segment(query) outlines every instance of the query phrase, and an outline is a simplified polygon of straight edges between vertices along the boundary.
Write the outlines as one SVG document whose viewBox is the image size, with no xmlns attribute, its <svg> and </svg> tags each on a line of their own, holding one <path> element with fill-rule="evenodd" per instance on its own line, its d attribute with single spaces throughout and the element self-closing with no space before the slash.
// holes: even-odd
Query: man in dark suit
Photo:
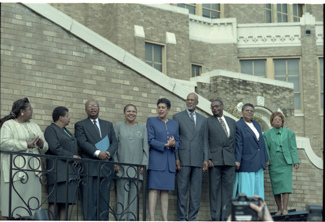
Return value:
<svg viewBox="0 0 325 222">
<path fill-rule="evenodd" d="M 117 149 L 118 145 L 113 126 L 111 122 L 99 119 L 98 117 L 100 109 L 97 101 L 93 99 L 90 100 L 85 103 L 85 111 L 89 117 L 84 120 L 80 121 L 75 124 L 75 134 L 80 148 L 82 152 L 80 157 L 93 160 L 103 160 L 98 167 L 99 163 L 94 161 L 84 162 L 83 181 L 81 185 L 81 189 L 83 213 L 84 220 L 108 220 L 111 181 L 115 173 L 112 165 L 106 162 L 107 160 L 111 160 Z M 96 148 L 95 144 L 107 136 L 108 136 L 110 146 L 104 149 L 107 151 L 101 151 Z M 99 205 L 97 205 L 97 198 L 99 198 Z M 100 186 L 98 189 L 98 182 Z"/>
<path fill-rule="evenodd" d="M 208 164 L 208 140 L 207 119 L 203 116 L 195 112 L 196 105 L 198 104 L 198 96 L 194 93 L 190 93 L 187 97 L 186 101 L 187 109 L 174 115 L 173 119 L 179 123 L 179 129 L 180 147 L 175 153 L 175 159 L 177 172 L 176 176 L 177 184 L 177 221 L 183 221 L 187 220 L 192 221 L 197 221 L 196 217 L 200 207 L 201 196 L 202 178 L 203 172 L 207 170 Z M 189 184 L 190 186 L 190 195 L 189 210 L 187 215 L 188 191 Z"/>
<path fill-rule="evenodd" d="M 208 129 L 209 151 L 209 159 L 208 163 L 209 167 L 209 184 L 210 206 L 211 219 L 214 221 L 226 220 L 230 213 L 230 209 L 229 205 L 223 212 L 223 207 L 228 204 L 232 197 L 234 176 L 235 176 L 235 159 L 236 137 L 236 124 L 235 120 L 223 115 L 224 104 L 221 100 L 215 99 L 211 104 L 212 116 L 208 118 Z"/>
</svg>

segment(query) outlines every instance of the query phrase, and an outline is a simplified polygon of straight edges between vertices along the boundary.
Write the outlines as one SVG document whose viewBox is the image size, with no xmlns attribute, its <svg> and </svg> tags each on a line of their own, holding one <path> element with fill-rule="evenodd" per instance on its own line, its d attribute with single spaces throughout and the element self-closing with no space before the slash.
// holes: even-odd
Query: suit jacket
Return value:
<svg viewBox="0 0 325 222">
<path fill-rule="evenodd" d="M 236 172 L 256 172 L 262 168 L 266 170 L 266 163 L 268 160 L 268 155 L 266 149 L 264 140 L 260 125 L 257 121 L 253 120 L 252 121 L 255 127 L 260 135 L 259 140 L 257 140 L 256 136 L 249 126 L 244 122 L 242 117 L 236 124 L 236 147 L 235 158 L 237 162 L 240 162 L 240 169 Z"/>
<path fill-rule="evenodd" d="M 83 158 L 99 160 L 98 158 L 94 157 L 94 154 L 97 149 L 94 145 L 101 140 L 100 136 L 97 130 L 92 122 L 89 118 L 83 119 L 85 120 L 80 121 L 75 124 L 75 137 L 77 138 L 78 144 L 81 150 L 81 157 Z M 98 120 L 100 126 L 102 137 L 103 139 L 107 134 L 110 142 L 109 153 L 110 151 L 110 157 L 114 157 L 116 151 L 118 146 L 118 142 L 116 138 L 113 126 L 111 122 L 99 119 Z M 89 164 L 89 170 L 88 175 L 93 176 L 97 176 L 97 164 Z M 85 170 L 87 170 L 85 163 Z M 111 174 L 113 172 L 107 172 Z M 107 175 L 106 173 L 102 172 Z"/>
<path fill-rule="evenodd" d="M 226 121 L 230 131 L 230 136 L 226 135 L 226 134 L 217 117 L 212 116 L 207 119 L 208 129 L 209 153 L 209 158 L 215 166 L 235 166 L 235 158 L 236 136 L 236 121 L 230 118 L 225 116 Z"/>
<path fill-rule="evenodd" d="M 169 119 L 166 124 L 157 117 L 148 117 L 147 121 L 148 143 L 150 147 L 149 152 L 149 160 L 148 169 L 158 171 L 164 171 L 167 165 L 170 172 L 176 172 L 174 151 L 179 148 L 179 140 L 178 123 L 175 121 Z M 168 149 L 164 146 L 167 142 L 169 136 L 174 136 L 175 142 L 175 148 L 170 148 Z"/>
<path fill-rule="evenodd" d="M 287 129 L 284 126 L 282 129 L 282 136 L 281 134 L 282 142 L 282 148 L 285 159 L 288 165 L 289 164 L 294 164 L 299 163 L 299 159 L 297 149 L 295 133 L 291 130 Z M 264 138 L 267 150 L 269 157 L 269 161 L 270 166 L 275 165 L 277 162 L 276 155 L 277 145 L 275 141 L 276 141 L 276 136 L 272 129 L 270 129 L 264 132 Z"/>
<path fill-rule="evenodd" d="M 196 124 L 194 129 L 193 124 L 186 110 L 181 112 L 174 115 L 173 119 L 178 122 L 179 126 L 180 144 L 180 148 L 175 154 L 175 158 L 180 160 L 181 166 L 203 167 L 203 161 L 208 161 L 208 135 L 207 118 L 201 115 L 196 112 Z"/>
<path fill-rule="evenodd" d="M 69 137 L 59 126 L 53 123 L 46 128 L 44 135 L 49 147 L 47 154 L 56 155 L 62 157 L 72 158 L 74 155 L 78 155 L 77 139 L 66 129 L 72 137 Z M 57 165 L 54 164 L 54 159 L 50 158 L 52 159 L 47 159 L 47 169 L 51 170 L 54 166 L 57 172 L 56 175 L 56 182 L 62 182 L 66 181 L 66 175 L 67 171 L 66 164 L 66 160 L 62 159 L 57 159 Z M 73 161 L 69 161 L 69 166 L 68 164 L 69 172 L 69 180 L 76 179 L 78 174 L 77 171 L 78 169 L 73 165 Z M 49 171 L 47 179 L 49 185 L 54 184 L 55 180 L 55 175 Z"/>
</svg>

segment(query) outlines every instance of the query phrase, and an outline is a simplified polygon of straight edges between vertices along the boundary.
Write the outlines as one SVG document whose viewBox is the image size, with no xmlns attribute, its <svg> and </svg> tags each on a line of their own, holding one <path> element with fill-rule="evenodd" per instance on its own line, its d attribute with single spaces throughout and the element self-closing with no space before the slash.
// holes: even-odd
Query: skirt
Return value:
<svg viewBox="0 0 325 222">
<path fill-rule="evenodd" d="M 54 203 L 55 201 L 55 192 L 57 195 L 56 203 L 66 203 L 66 182 L 59 182 L 58 184 L 57 182 L 56 190 L 54 190 L 54 184 L 48 186 L 49 200 L 48 198 L 49 203 Z M 77 184 L 76 180 L 71 180 L 68 185 L 67 202 L 69 204 L 75 204 L 77 196 Z"/>
<path fill-rule="evenodd" d="M 275 160 L 271 161 L 275 163 L 269 166 L 269 172 L 272 188 L 273 195 L 276 195 L 284 193 L 292 193 L 292 164 L 287 164 L 287 163 L 282 152 L 276 152 Z"/>
<path fill-rule="evenodd" d="M 149 189 L 164 190 L 174 190 L 175 188 L 175 172 L 170 172 L 168 168 L 168 166 L 165 167 L 167 168 L 163 171 L 148 170 L 148 187 Z"/>
<path fill-rule="evenodd" d="M 9 191 L 11 190 L 12 194 L 11 203 L 11 212 L 13 217 L 16 218 L 28 216 L 31 216 L 30 213 L 33 214 L 37 211 L 31 209 L 37 209 L 42 202 L 41 195 L 41 184 L 38 176 L 35 175 L 35 172 L 23 171 L 28 175 L 21 181 L 13 181 L 13 185 L 17 192 L 11 187 L 9 187 L 9 182 L 5 184 L 3 173 L 1 173 L 0 192 L 1 208 L 1 212 L 2 216 L 6 217 L 10 217 L 9 208 Z M 19 198 L 18 194 L 21 196 Z"/>
</svg>

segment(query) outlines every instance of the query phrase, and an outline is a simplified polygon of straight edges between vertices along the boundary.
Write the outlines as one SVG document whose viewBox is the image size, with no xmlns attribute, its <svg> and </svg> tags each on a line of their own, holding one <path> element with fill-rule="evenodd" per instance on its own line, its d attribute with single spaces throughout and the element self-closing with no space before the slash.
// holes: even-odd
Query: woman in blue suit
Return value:
<svg viewBox="0 0 325 222">
<path fill-rule="evenodd" d="M 254 195 L 257 195 L 264 199 L 264 171 L 268 165 L 268 154 L 266 150 L 265 144 L 260 125 L 257 121 L 253 120 L 254 112 L 254 106 L 249 103 L 245 103 L 242 108 L 242 116 L 240 120 L 236 123 L 236 150 L 235 152 L 236 174 L 234 186 L 234 191 L 233 195 L 235 196 L 239 193 L 243 193 L 250 197 Z"/>
<path fill-rule="evenodd" d="M 179 127 L 177 122 L 167 118 L 167 115 L 170 110 L 171 104 L 169 100 L 165 98 L 162 98 L 157 101 L 158 117 L 149 117 L 147 121 L 148 143 L 150 147 L 149 152 L 148 178 L 149 198 L 149 206 L 150 220 L 154 221 L 155 210 L 158 193 L 160 192 L 162 219 L 163 221 L 167 221 L 168 204 L 168 190 L 174 190 L 176 168 L 175 167 L 175 158 L 174 153 L 179 147 Z"/>
</svg>

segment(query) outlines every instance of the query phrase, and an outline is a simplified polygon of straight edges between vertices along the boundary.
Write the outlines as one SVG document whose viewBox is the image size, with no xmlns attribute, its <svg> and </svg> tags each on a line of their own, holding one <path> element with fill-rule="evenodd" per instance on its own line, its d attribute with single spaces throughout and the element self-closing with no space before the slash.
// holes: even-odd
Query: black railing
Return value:
<svg viewBox="0 0 325 222">
<path fill-rule="evenodd" d="M 16 152 L 0 151 L 1 156 L 9 159 L 11 165 L 1 171 L 9 170 L 9 182 L 4 181 L 0 182 L 2 186 L 8 186 L 9 193 L 8 206 L 8 212 L 2 212 L 3 216 L 8 215 L 8 219 L 25 219 L 41 209 L 46 210 L 50 220 L 54 220 L 58 219 L 58 199 L 60 199 L 60 205 L 65 207 L 65 216 L 64 220 L 70 220 L 73 213 L 77 216 L 72 220 L 109 220 L 109 218 L 116 220 L 140 220 L 140 193 L 142 193 L 142 220 L 146 221 L 146 186 L 147 182 L 146 173 L 146 166 L 142 165 L 120 163 L 96 160 L 69 158 L 51 155 L 40 155 Z M 127 196 L 131 196 L 126 205 L 121 202 L 111 200 L 110 195 L 111 191 L 116 188 L 116 184 L 123 187 L 122 190 Z M 42 198 L 34 196 L 30 196 L 25 200 L 23 196 L 26 191 L 25 186 L 34 186 L 36 190 L 40 187 L 46 187 L 47 192 L 47 196 Z M 89 201 L 96 196 L 97 203 L 96 215 L 90 215 L 94 210 L 95 206 Z M 46 205 L 50 197 L 53 206 L 50 210 Z M 64 193 L 58 193 L 58 186 L 63 187 Z M 143 178 L 141 178 L 140 168 L 143 168 Z M 117 166 L 119 169 L 119 174 L 114 173 Z M 97 169 L 97 172 L 90 172 L 90 169 Z M 15 198 L 15 206 L 13 206 L 13 198 Z M 82 211 L 82 219 L 78 212 Z M 131 206 L 136 210 L 130 211 Z M 5 175 L 1 175 L 2 180 Z M 92 186 L 89 182 L 93 182 Z M 92 190 L 87 188 L 92 187 Z M 62 172 L 65 174 L 63 177 Z"/>
</svg>

